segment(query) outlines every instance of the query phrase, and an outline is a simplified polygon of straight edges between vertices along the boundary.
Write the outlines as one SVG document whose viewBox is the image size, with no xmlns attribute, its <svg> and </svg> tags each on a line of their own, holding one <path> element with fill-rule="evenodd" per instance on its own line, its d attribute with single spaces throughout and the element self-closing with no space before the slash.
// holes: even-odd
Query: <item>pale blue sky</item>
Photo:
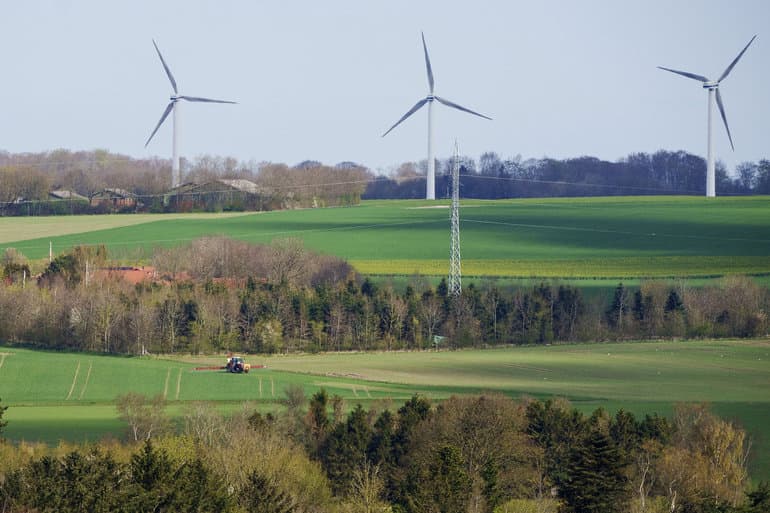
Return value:
<svg viewBox="0 0 770 513">
<path fill-rule="evenodd" d="M 12 152 L 103 148 L 137 157 L 157 155 L 168 159 L 172 147 L 170 118 L 146 150 L 143 146 L 168 101 L 171 90 L 151 43 L 154 36 L 184 94 L 236 100 L 240 105 L 184 104 L 180 152 L 187 157 L 210 154 L 294 164 L 309 158 L 332 164 L 348 159 L 384 171 L 401 162 L 426 158 L 426 110 L 419 112 L 383 139 L 379 136 L 428 91 L 419 31 L 424 30 L 432 62 L 438 95 L 495 118 L 492 122 L 435 105 L 436 156 L 447 157 L 456 137 L 463 153 L 476 158 L 487 149 L 508 156 L 563 158 L 588 154 L 613 161 L 632 152 L 683 149 L 702 156 L 706 150 L 706 92 L 694 81 L 655 69 L 657 64 L 717 78 L 753 35 L 759 36 L 721 88 L 736 148 L 732 153 L 720 119 L 715 127 L 716 155 L 731 168 L 740 161 L 770 158 L 768 130 L 770 115 L 770 31 L 770 0 L 674 0 L 490 1 L 176 1 L 5 1 L 0 18 L 0 46 L 3 56 L 0 89 L 0 149 Z"/>
</svg>

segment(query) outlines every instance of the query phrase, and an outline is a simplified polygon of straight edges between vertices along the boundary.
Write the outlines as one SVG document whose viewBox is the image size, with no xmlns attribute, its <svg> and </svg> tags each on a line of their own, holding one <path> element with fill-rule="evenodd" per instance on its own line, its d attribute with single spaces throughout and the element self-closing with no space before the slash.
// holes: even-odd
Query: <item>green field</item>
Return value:
<svg viewBox="0 0 770 513">
<path fill-rule="evenodd" d="M 511 348 L 480 351 L 344 354 L 260 357 L 251 360 L 269 366 L 246 375 L 231 375 L 221 372 L 192 370 L 197 364 L 222 364 L 222 358 L 171 359 L 114 357 L 100 355 L 42 352 L 11 348 L 1 348 L 0 385 L 3 403 L 9 406 L 7 436 L 12 439 L 37 439 L 46 441 L 94 439 L 121 429 L 112 401 L 119 394 L 132 391 L 153 395 L 163 393 L 172 404 L 172 413 L 180 414 L 184 403 L 194 400 L 213 401 L 231 407 L 246 401 L 267 407 L 276 407 L 287 385 L 301 384 L 308 395 L 321 387 L 354 403 L 392 399 L 396 405 L 417 392 L 438 400 L 453 394 L 497 391 L 516 398 L 526 394 L 538 397 L 566 396 L 585 412 L 601 406 L 613 411 L 621 407 L 639 414 L 656 412 L 668 415 L 676 402 L 709 402 L 718 414 L 737 421 L 749 431 L 753 441 L 750 468 L 755 479 L 770 479 L 770 340 L 740 341 L 659 342 Z"/>
<path fill-rule="evenodd" d="M 399 403 L 417 392 L 439 400 L 453 394 L 497 390 L 509 395 L 566 396 L 585 412 L 600 406 L 613 410 L 622 407 L 638 413 L 670 413 L 674 402 L 709 401 L 717 413 L 740 422 L 752 434 L 754 454 L 750 467 L 755 478 L 770 478 L 770 341 L 701 341 L 601 345 L 579 345 L 464 352 L 356 354 L 269 358 L 252 363 L 267 363 L 269 367 L 245 376 L 191 370 L 197 363 L 189 359 L 124 358 L 85 354 L 52 353 L 0 348 L 0 397 L 8 406 L 8 437 L 48 441 L 93 439 L 121 430 L 112 402 L 116 395 L 129 391 L 165 395 L 172 403 L 172 413 L 179 415 L 185 402 L 208 399 L 230 409 L 247 400 L 264 407 L 276 407 L 287 385 L 301 384 L 309 395 L 321 386 L 352 401 L 366 403 L 388 399 Z M 711 278 L 731 274 L 748 274 L 767 285 L 770 273 L 770 197 L 714 198 L 686 197 L 630 197 L 483 201 L 463 200 L 461 216 L 464 281 L 494 279 L 504 284 L 520 284 L 543 278 L 598 290 L 614 287 L 621 278 L 626 284 L 638 284 L 640 279 L 687 277 L 690 283 L 710 283 Z M 105 244 L 113 258 L 129 263 L 149 260 L 153 248 L 180 245 L 206 235 L 223 235 L 259 244 L 286 237 L 300 237 L 308 248 L 349 259 L 360 272 L 400 284 L 417 272 L 434 281 L 448 273 L 449 213 L 446 202 L 406 201 L 370 201 L 356 207 L 241 214 L 132 215 L 26 218 L 0 218 L 0 251 L 13 246 L 32 259 L 45 259 L 51 243 L 57 254 L 79 244 Z"/>
<path fill-rule="evenodd" d="M 461 214 L 463 269 L 465 276 L 572 278 L 706 277 L 733 274 L 769 275 L 770 269 L 770 197 L 711 198 L 689 197 L 622 197 L 481 201 L 463 200 Z M 446 202 L 404 201 L 370 201 L 356 207 L 270 212 L 234 216 L 202 215 L 178 216 L 123 215 L 76 217 L 0 219 L 0 250 L 13 246 L 35 260 L 47 256 L 50 241 L 57 253 L 79 244 L 106 244 L 113 256 L 126 260 L 147 259 L 154 247 L 183 244 L 204 235 L 224 235 L 252 242 L 267 243 L 277 238 L 296 237 L 303 239 L 307 247 L 348 259 L 362 272 L 375 275 L 444 275 L 448 272 L 449 216 Z M 37 222 L 46 226 L 36 239 L 27 235 Z M 90 229 L 83 219 L 115 224 Z"/>
</svg>

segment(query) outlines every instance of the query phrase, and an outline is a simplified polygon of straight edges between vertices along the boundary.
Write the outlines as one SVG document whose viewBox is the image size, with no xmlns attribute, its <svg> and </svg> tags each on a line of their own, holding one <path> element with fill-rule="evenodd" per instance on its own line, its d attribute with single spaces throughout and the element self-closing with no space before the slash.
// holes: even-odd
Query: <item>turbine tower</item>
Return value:
<svg viewBox="0 0 770 513">
<path fill-rule="evenodd" d="M 712 141 L 712 117 L 714 98 L 715 98 L 733 151 L 734 147 L 723 104 L 719 88 L 720 83 L 726 78 L 757 36 L 755 35 L 738 55 L 724 71 L 720 77 L 716 80 L 711 80 L 706 77 L 685 71 L 681 71 L 659 66 L 657 68 L 687 77 L 701 82 L 703 88 L 708 90 L 707 154 L 706 197 L 712 197 L 716 196 L 715 187 L 715 162 Z"/>
<path fill-rule="evenodd" d="M 426 199 L 431 200 L 435 199 L 435 164 L 433 154 L 433 111 L 432 106 L 434 100 L 449 107 L 481 117 L 489 120 L 493 119 L 486 116 L 468 109 L 434 94 L 434 79 L 424 36 L 421 32 L 428 80 L 429 94 L 425 98 L 419 101 L 389 129 L 381 136 L 384 137 L 402 122 L 426 104 L 428 104 L 428 139 L 427 150 L 428 154 L 427 167 Z"/>
<path fill-rule="evenodd" d="M 171 83 L 174 94 L 170 97 L 170 101 L 153 131 L 145 144 L 145 148 L 173 109 L 173 127 L 172 150 L 172 174 L 171 187 L 174 188 L 181 184 L 181 175 L 179 159 L 179 118 L 180 100 L 195 102 L 234 104 L 238 102 L 179 95 L 177 85 L 175 80 L 154 39 L 153 44 L 157 52 L 163 67 Z"/>
<path fill-rule="evenodd" d="M 452 169 L 452 198 L 450 219 L 451 219 L 450 271 L 448 285 L 448 294 L 454 297 L 458 297 L 461 293 L 461 263 L 460 240 L 459 215 L 459 147 L 455 140 L 455 148 Z"/>
</svg>

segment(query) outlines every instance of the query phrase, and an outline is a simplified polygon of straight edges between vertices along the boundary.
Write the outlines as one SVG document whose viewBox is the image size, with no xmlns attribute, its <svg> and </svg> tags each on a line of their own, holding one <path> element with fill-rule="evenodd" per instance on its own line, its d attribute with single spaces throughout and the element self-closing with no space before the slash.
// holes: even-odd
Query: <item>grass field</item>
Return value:
<svg viewBox="0 0 770 513">
<path fill-rule="evenodd" d="M 12 439 L 69 440 L 92 439 L 122 429 L 112 403 L 116 395 L 129 391 L 165 395 L 172 403 L 172 412 L 179 414 L 187 401 L 206 400 L 233 407 L 244 401 L 276 408 L 286 386 L 298 383 L 309 395 L 321 387 L 350 401 L 368 405 L 377 400 L 393 400 L 396 405 L 417 392 L 438 400 L 455 393 L 477 393 L 494 390 L 516 398 L 525 394 L 538 397 L 565 396 L 586 413 L 600 406 L 612 411 L 622 407 L 637 414 L 652 413 L 669 414 L 676 402 L 710 402 L 717 413 L 738 422 L 748 430 L 754 443 L 750 469 L 755 479 L 770 479 L 770 340 L 737 341 L 660 342 L 513 348 L 479 351 L 308 355 L 252 358 L 252 363 L 265 363 L 269 366 L 246 375 L 193 371 L 193 367 L 206 363 L 222 364 L 222 358 L 169 359 L 112 357 L 97 355 L 41 352 L 1 347 L 0 386 L 3 404 L 9 405 L 7 436 Z"/>
<path fill-rule="evenodd" d="M 703 277 L 735 273 L 760 275 L 770 273 L 770 197 L 713 198 L 685 197 L 627 197 L 481 201 L 463 200 L 461 220 L 464 273 L 469 276 L 592 278 Z M 183 244 L 204 235 L 222 235 L 253 242 L 267 243 L 277 238 L 296 237 L 303 239 L 307 247 L 351 260 L 361 272 L 378 275 L 444 275 L 448 272 L 449 214 L 446 203 L 418 201 L 370 201 L 356 207 L 273 212 L 232 216 L 205 215 L 107 216 L 0 219 L 0 250 L 14 246 L 33 260 L 48 256 L 49 240 L 57 253 L 78 244 L 105 244 L 113 255 L 126 260 L 147 259 L 153 247 Z M 30 239 L 28 232 L 35 223 L 45 224 L 45 235 Z M 83 219 L 115 224 L 88 228 Z"/>
</svg>

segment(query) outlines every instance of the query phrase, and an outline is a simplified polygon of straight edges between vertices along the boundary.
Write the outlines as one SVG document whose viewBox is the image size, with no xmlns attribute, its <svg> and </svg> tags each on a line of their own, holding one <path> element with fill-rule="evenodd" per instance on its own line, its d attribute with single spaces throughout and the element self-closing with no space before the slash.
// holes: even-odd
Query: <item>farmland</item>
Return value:
<svg viewBox="0 0 770 513">
<path fill-rule="evenodd" d="M 456 393 L 477 393 L 493 389 L 515 398 L 524 394 L 540 397 L 567 396 L 582 410 L 625 408 L 639 414 L 655 412 L 669 414 L 675 402 L 707 401 L 718 414 L 741 422 L 753 438 L 752 474 L 758 478 L 770 479 L 770 364 L 770 343 L 763 341 L 713 341 L 598 344 L 448 352 L 353 354 L 260 357 L 252 363 L 266 363 L 269 367 L 244 376 L 192 371 L 197 364 L 222 364 L 222 357 L 203 358 L 115 357 L 93 354 L 52 353 L 0 347 L 0 397 L 9 408 L 7 437 L 48 441 L 93 439 L 123 430 L 112 403 L 117 395 L 130 391 L 164 395 L 170 402 L 170 413 L 180 417 L 189 401 L 214 401 L 227 411 L 250 401 L 262 409 L 277 408 L 287 385 L 301 385 L 308 396 L 321 386 L 351 402 L 402 401 L 416 392 L 438 400 Z M 692 283 L 706 283 L 710 278 L 733 274 L 750 274 L 767 285 L 770 268 L 770 198 L 641 197 L 475 201 L 463 201 L 461 216 L 464 277 L 494 278 L 513 283 L 545 278 L 599 288 L 651 278 L 687 278 Z M 289 237 L 300 238 L 308 248 L 346 258 L 363 274 L 400 281 L 417 272 L 434 280 L 446 275 L 449 243 L 447 202 L 401 201 L 370 201 L 356 207 L 239 214 L 131 215 L 0 219 L 0 251 L 13 246 L 42 268 L 50 243 L 57 254 L 79 244 L 105 244 L 113 259 L 130 264 L 149 261 L 154 248 L 181 245 L 203 236 L 226 236 L 258 244 Z"/>
<path fill-rule="evenodd" d="M 668 415 L 676 402 L 709 402 L 718 414 L 738 421 L 753 437 L 752 475 L 766 479 L 770 476 L 770 400 L 767 391 L 770 381 L 770 342 L 764 340 L 627 343 L 512 348 L 479 351 L 345 354 L 259 357 L 250 361 L 268 365 L 247 375 L 192 371 L 197 364 L 222 364 L 222 357 L 190 358 L 129 358 L 86 354 L 54 353 L 5 348 L 0 376 L 3 403 L 9 405 L 7 434 L 11 439 L 31 438 L 54 442 L 60 438 L 75 440 L 92 439 L 122 429 L 112 402 L 115 396 L 130 391 L 153 395 L 162 393 L 171 403 L 171 414 L 181 415 L 185 403 L 195 400 L 213 401 L 231 410 L 247 400 L 262 408 L 277 408 L 287 385 L 301 385 L 308 395 L 322 387 L 352 403 L 361 402 L 366 406 L 392 399 L 396 405 L 417 392 L 438 400 L 455 393 L 501 392 L 512 397 L 531 395 L 538 397 L 566 396 L 585 412 L 601 406 L 613 411 L 621 407 L 639 414 L 657 412 Z"/>
<path fill-rule="evenodd" d="M 631 198 L 585 198 L 489 201 L 464 200 L 461 217 L 464 275 L 471 276 L 570 278 L 710 277 L 728 274 L 769 274 L 770 266 L 770 198 L 635 197 Z M 371 201 L 357 207 L 257 213 L 234 216 L 189 215 L 104 216 L 113 226 L 78 224 L 79 228 L 66 228 L 77 218 L 3 219 L 0 223 L 0 250 L 13 246 L 30 258 L 39 259 L 48 255 L 49 241 L 57 253 L 79 244 L 105 244 L 113 257 L 132 263 L 150 258 L 152 248 L 183 244 L 205 235 L 223 235 L 255 243 L 268 243 L 277 238 L 300 237 L 308 248 L 348 258 L 360 272 L 372 275 L 446 275 L 449 240 L 447 204 L 418 201 Z M 31 239 L 27 232 L 35 222 L 45 225 Z"/>
</svg>

